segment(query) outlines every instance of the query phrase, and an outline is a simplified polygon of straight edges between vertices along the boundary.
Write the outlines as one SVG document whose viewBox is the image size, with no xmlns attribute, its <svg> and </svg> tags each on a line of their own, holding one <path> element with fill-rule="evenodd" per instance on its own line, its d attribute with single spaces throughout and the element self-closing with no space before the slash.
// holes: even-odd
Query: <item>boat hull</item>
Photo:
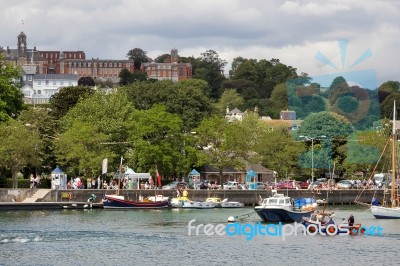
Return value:
<svg viewBox="0 0 400 266">
<path fill-rule="evenodd" d="M 255 210 L 256 212 L 259 216 L 264 222 L 274 222 L 272 223 L 283 222 L 287 223 L 296 222 L 300 222 L 302 221 L 304 217 L 310 217 L 311 215 L 314 211 L 293 211 L 282 208 L 265 208 L 256 207 Z"/>
<path fill-rule="evenodd" d="M 244 204 L 239 202 L 222 202 L 220 207 L 223 208 L 240 208 L 244 207 Z"/>
<path fill-rule="evenodd" d="M 371 206 L 371 211 L 375 218 L 380 219 L 400 219 L 400 207 L 391 208 L 379 206 Z"/>
<path fill-rule="evenodd" d="M 168 208 L 170 205 L 169 201 L 170 200 L 153 202 L 149 201 L 147 202 L 131 201 L 106 195 L 103 200 L 103 208 L 108 209 L 155 209 Z"/>
<path fill-rule="evenodd" d="M 205 202 L 193 201 L 189 201 L 187 202 L 183 202 L 182 207 L 183 208 L 200 209 L 210 209 L 215 207 L 215 204 L 211 202 Z"/>
</svg>

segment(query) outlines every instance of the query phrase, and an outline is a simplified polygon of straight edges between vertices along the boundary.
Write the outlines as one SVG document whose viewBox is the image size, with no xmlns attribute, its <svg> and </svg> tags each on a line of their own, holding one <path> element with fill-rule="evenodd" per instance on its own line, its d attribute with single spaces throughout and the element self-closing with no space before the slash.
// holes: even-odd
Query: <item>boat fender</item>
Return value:
<svg viewBox="0 0 400 266">
<path fill-rule="evenodd" d="M 233 223 L 237 221 L 236 220 L 234 216 L 230 216 L 229 218 L 228 216 L 228 221 L 229 223 Z"/>
</svg>

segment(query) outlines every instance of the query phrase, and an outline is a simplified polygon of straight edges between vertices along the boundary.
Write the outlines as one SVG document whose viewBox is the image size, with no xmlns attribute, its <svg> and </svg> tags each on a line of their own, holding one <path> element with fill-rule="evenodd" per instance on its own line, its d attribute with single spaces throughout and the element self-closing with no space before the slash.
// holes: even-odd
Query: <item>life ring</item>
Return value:
<svg viewBox="0 0 400 266">
<path fill-rule="evenodd" d="M 335 233 L 336 230 L 335 229 L 333 226 L 329 226 L 328 231 L 328 232 L 332 234 Z"/>
</svg>

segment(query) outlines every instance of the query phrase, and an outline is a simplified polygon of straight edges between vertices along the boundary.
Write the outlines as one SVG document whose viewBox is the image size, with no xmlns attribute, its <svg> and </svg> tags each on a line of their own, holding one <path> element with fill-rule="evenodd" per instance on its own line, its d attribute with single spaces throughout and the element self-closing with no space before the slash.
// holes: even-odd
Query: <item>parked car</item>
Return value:
<svg viewBox="0 0 400 266">
<path fill-rule="evenodd" d="M 229 181 L 223 184 L 223 189 L 230 189 L 228 190 L 235 189 L 239 189 L 239 183 L 235 181 Z"/>
<path fill-rule="evenodd" d="M 305 180 L 304 182 L 300 182 L 299 185 L 301 189 L 308 189 L 309 185 Z"/>
<path fill-rule="evenodd" d="M 204 180 L 200 182 L 200 189 L 219 189 L 220 187 L 221 186 L 216 184 L 218 183 L 216 181 L 208 180 Z"/>
<path fill-rule="evenodd" d="M 185 188 L 183 189 L 189 188 L 189 185 L 185 182 L 174 181 L 168 184 L 163 186 L 162 189 L 177 189 L 179 187 Z"/>
<path fill-rule="evenodd" d="M 350 180 L 340 180 L 336 185 L 338 189 L 351 189 L 353 186 L 353 182 Z"/>
<path fill-rule="evenodd" d="M 297 186 L 293 184 L 293 180 L 289 180 L 285 181 L 282 181 L 278 183 L 277 184 L 277 189 L 295 189 L 296 187 Z M 297 184 L 296 181 L 295 184 Z"/>
</svg>

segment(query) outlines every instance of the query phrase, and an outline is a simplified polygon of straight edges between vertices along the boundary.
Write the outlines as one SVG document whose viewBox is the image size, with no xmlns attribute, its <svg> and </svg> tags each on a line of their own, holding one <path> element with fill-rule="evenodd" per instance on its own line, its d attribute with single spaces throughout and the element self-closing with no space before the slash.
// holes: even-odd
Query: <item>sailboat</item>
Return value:
<svg viewBox="0 0 400 266">
<path fill-rule="evenodd" d="M 117 194 L 115 195 L 105 195 L 103 199 L 103 208 L 108 209 L 155 209 L 166 208 L 170 207 L 170 200 L 166 199 L 159 201 L 141 200 L 143 201 L 134 201 L 125 199 L 125 196 L 119 195 L 120 181 L 122 177 L 122 156 L 119 171 L 119 178 Z"/>
<path fill-rule="evenodd" d="M 390 204 L 386 204 L 386 201 L 384 200 L 382 205 L 378 205 L 378 204 L 374 199 L 372 203 L 371 210 L 372 214 L 378 219 L 400 219 L 400 208 L 398 194 L 395 183 L 396 179 L 396 161 L 397 135 L 395 123 L 396 119 L 396 105 L 394 101 L 393 118 L 393 122 L 391 138 L 392 146 L 391 165 L 392 163 L 392 173 L 391 200 Z"/>
</svg>

